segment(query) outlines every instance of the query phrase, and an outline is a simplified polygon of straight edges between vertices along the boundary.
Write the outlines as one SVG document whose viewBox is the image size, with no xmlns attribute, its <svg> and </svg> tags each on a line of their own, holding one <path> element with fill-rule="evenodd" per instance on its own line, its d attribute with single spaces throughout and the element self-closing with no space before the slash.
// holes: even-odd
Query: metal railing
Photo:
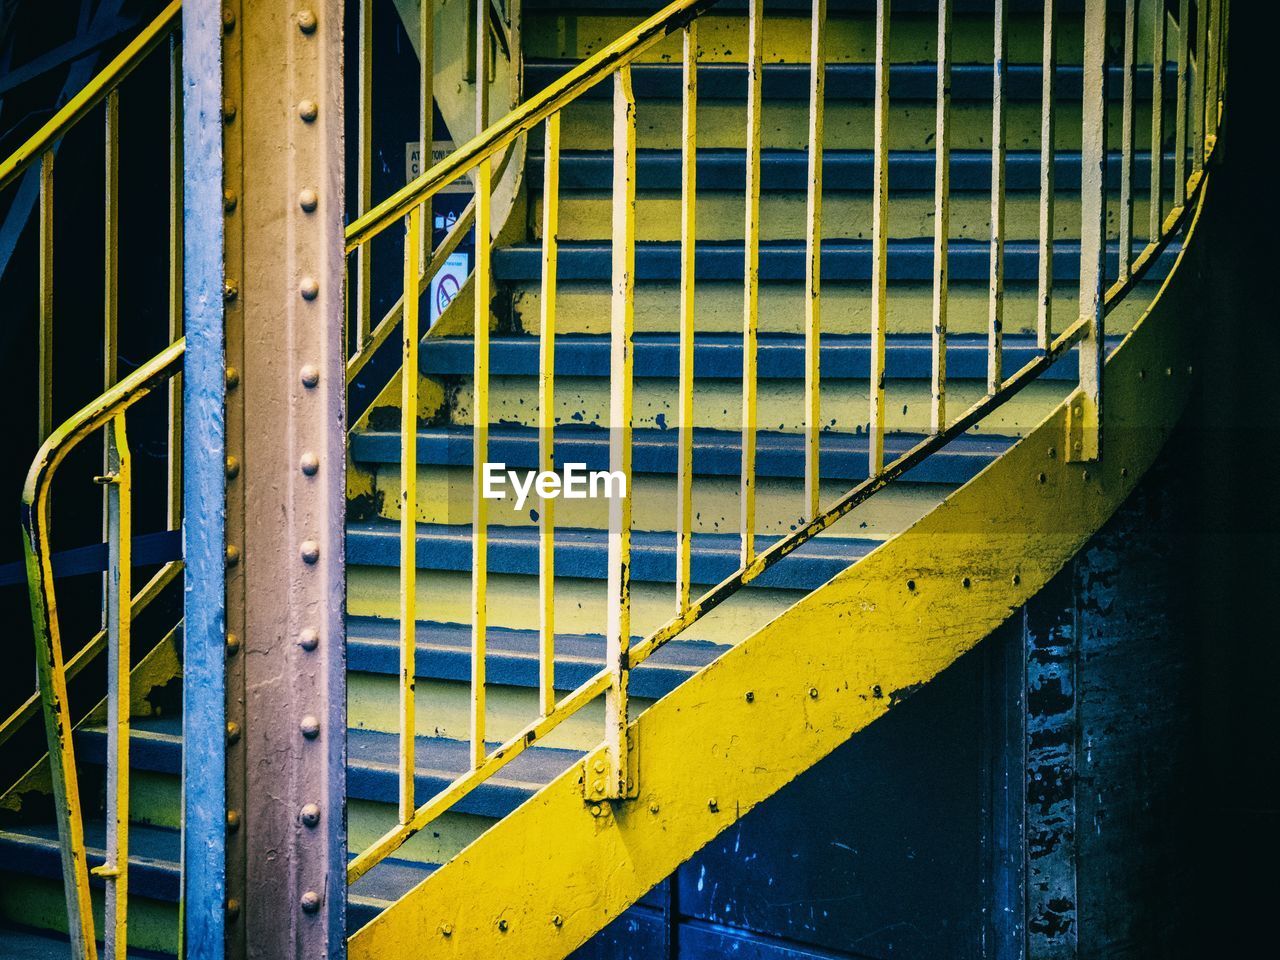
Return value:
<svg viewBox="0 0 1280 960">
<path fill-rule="evenodd" d="M 133 472 L 126 421 L 127 410 L 162 383 L 168 383 L 180 371 L 185 344 L 181 339 L 110 388 L 49 434 L 28 474 L 23 493 L 24 549 L 37 654 L 37 678 L 45 722 L 73 957 L 93 959 L 97 954 L 89 873 L 105 881 L 104 956 L 119 960 L 126 956 L 129 859 L 129 772 L 131 629 L 135 612 L 180 571 L 180 563 L 167 564 L 136 596 L 132 590 L 132 540 Z M 74 448 L 99 430 L 105 430 L 107 452 L 105 473 L 93 479 L 105 487 L 108 555 L 104 632 L 70 661 L 66 661 L 56 598 L 50 539 L 51 488 L 57 470 Z M 72 666 L 106 649 L 107 659 L 106 843 L 104 864 L 88 869 L 83 815 L 72 735 L 75 724 L 68 700 L 68 682 Z"/>
<path fill-rule="evenodd" d="M 183 573 L 181 560 L 166 561 L 135 594 L 133 587 L 132 525 L 135 470 L 130 453 L 125 411 L 164 381 L 167 386 L 165 450 L 165 526 L 172 531 L 181 527 L 182 404 L 178 378 L 182 354 L 182 117 L 180 0 L 174 0 L 32 136 L 0 163 L 0 191 L 9 189 L 28 173 L 39 177 L 37 312 L 38 320 L 36 432 L 40 448 L 26 480 L 23 504 L 24 546 L 35 642 L 37 690 L 0 723 L 0 745 L 5 743 L 43 712 L 73 955 L 81 959 L 98 955 L 88 875 L 100 877 L 106 886 L 105 955 L 123 960 L 126 951 L 128 892 L 128 817 L 131 626 Z M 167 349 L 122 379 L 119 313 L 121 193 L 121 84 L 162 47 L 167 47 L 169 166 L 167 261 Z M 100 107 L 103 125 L 102 393 L 55 430 L 55 252 L 54 208 L 56 155 L 65 137 Z M 50 492 L 55 473 L 73 449 L 100 429 L 104 431 L 102 472 L 94 479 L 103 486 L 102 533 L 108 552 L 102 587 L 102 626 L 87 642 L 64 646 L 55 594 L 54 561 L 50 540 Z M 71 734 L 84 712 L 72 713 L 68 684 L 105 653 L 107 662 L 106 864 L 88 870 L 81 801 Z M 67 232 L 73 245 L 77 231 Z"/>
<path fill-rule="evenodd" d="M 1003 365 L 1007 0 L 997 0 L 993 25 L 992 158 L 986 396 L 954 416 L 946 405 L 951 0 L 938 0 L 932 325 L 931 434 L 885 463 L 885 366 L 888 284 L 889 0 L 876 2 L 868 477 L 824 507 L 819 501 L 822 173 L 826 0 L 812 0 L 804 289 L 804 525 L 758 553 L 755 543 L 756 338 L 758 325 L 763 1 L 749 0 L 748 17 L 741 472 L 741 564 L 736 572 L 696 599 L 691 592 L 695 202 L 696 198 L 698 19 L 716 0 L 676 0 L 581 63 L 348 226 L 347 251 L 361 257 L 375 237 L 405 222 L 400 461 L 400 821 L 349 863 L 348 881 L 353 883 L 459 800 L 596 698 L 604 695 L 608 769 L 588 775 L 584 799 L 590 802 L 634 797 L 637 787 L 628 762 L 629 672 L 743 587 L 1006 402 L 1074 349 L 1079 356 L 1079 387 L 1072 396 L 1064 457 L 1084 461 L 1099 458 L 1105 315 L 1142 279 L 1185 223 L 1216 138 L 1225 73 L 1226 0 L 1181 1 L 1175 17 L 1177 94 L 1173 204 L 1164 205 L 1161 163 L 1167 5 L 1154 4 L 1151 210 L 1146 247 L 1132 255 L 1137 1 L 1124 0 L 1119 270 L 1109 287 L 1105 284 L 1107 1 L 1084 0 L 1081 264 L 1078 313 L 1059 333 L 1053 329 L 1053 289 L 1056 17 L 1054 0 L 1044 4 L 1036 357 L 1009 375 Z M 611 80 L 613 119 L 610 470 L 629 473 L 631 454 L 633 323 L 635 271 L 636 106 L 630 64 L 662 39 L 682 34 L 682 124 L 680 229 L 676 610 L 668 621 L 633 646 L 630 627 L 630 492 L 609 502 L 606 666 L 559 700 L 554 687 L 554 510 L 549 497 L 538 504 L 540 713 L 496 750 L 485 745 L 488 502 L 482 497 L 480 465 L 488 458 L 492 158 L 539 125 L 545 126 L 538 401 L 539 470 L 554 470 L 554 397 L 561 111 L 593 86 Z M 415 796 L 414 702 L 416 593 L 418 343 L 421 333 L 417 305 L 427 274 L 421 256 L 425 206 L 435 193 L 469 173 L 475 184 L 474 331 L 470 767 L 425 803 Z M 484 76 L 485 43 L 477 45 L 478 76 Z M 490 0 L 476 0 L 483 19 Z"/>
</svg>

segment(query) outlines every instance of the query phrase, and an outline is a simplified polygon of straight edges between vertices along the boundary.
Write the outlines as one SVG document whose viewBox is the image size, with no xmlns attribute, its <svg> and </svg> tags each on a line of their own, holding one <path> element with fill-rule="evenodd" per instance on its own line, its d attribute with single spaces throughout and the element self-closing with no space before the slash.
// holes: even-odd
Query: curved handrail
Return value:
<svg viewBox="0 0 1280 960">
<path fill-rule="evenodd" d="M 36 132 L 0 163 L 0 191 L 8 186 L 38 159 L 40 155 L 62 137 L 126 78 L 142 61 L 180 22 L 181 0 L 173 1 L 87 84 Z"/>
<path fill-rule="evenodd" d="M 673 34 L 714 4 L 718 0 L 676 0 L 571 70 L 556 82 L 525 102 L 349 225 L 345 233 L 347 253 L 354 251 L 470 169 L 492 156 L 594 86 L 634 60 L 651 47 Z"/>
<path fill-rule="evenodd" d="M 81 441 L 103 427 L 112 427 L 107 446 L 113 471 L 96 480 L 114 487 L 112 511 L 113 589 L 108 590 L 109 626 L 95 652 L 109 648 L 115 639 L 115 668 L 125 679 L 113 688 L 112 705 L 124 712 L 114 723 L 116 742 L 123 731 L 127 751 L 129 663 L 127 637 L 134 599 L 129 588 L 129 468 L 124 416 L 128 409 L 181 369 L 186 339 L 179 339 L 85 406 L 51 433 L 42 445 L 25 479 L 22 501 L 23 542 L 36 651 L 39 696 L 44 713 L 73 957 L 94 957 L 96 939 L 72 735 L 73 727 L 67 692 L 68 666 L 64 659 L 55 596 L 50 541 L 50 489 L 58 467 Z M 108 806 L 117 829 L 108 836 L 108 865 L 94 871 L 110 880 L 108 903 L 113 905 L 104 924 L 108 944 L 123 940 L 127 890 L 127 762 L 110 766 Z"/>
</svg>

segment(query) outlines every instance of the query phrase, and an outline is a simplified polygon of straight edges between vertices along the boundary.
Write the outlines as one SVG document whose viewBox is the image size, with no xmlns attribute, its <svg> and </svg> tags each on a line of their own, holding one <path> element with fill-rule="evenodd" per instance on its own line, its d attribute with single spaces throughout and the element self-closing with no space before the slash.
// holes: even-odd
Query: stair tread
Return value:
<svg viewBox="0 0 1280 960">
<path fill-rule="evenodd" d="M 609 335 L 560 334 L 556 338 L 556 376 L 608 378 Z M 822 336 L 820 358 L 823 381 L 864 380 L 870 375 L 870 337 L 864 334 L 828 335 Z M 742 338 L 740 334 L 706 334 L 695 337 L 694 370 L 696 379 L 741 379 Z M 759 334 L 756 375 L 761 379 L 804 379 L 804 336 L 789 334 Z M 932 342 L 929 334 L 896 334 L 886 338 L 886 378 L 891 379 L 930 379 L 932 372 Z M 473 340 L 468 337 L 426 337 L 420 346 L 420 367 L 422 374 L 471 377 L 473 370 Z M 679 372 L 679 336 L 673 333 L 634 335 L 636 379 L 675 379 Z M 537 335 L 493 336 L 490 341 L 490 370 L 492 375 L 535 376 L 539 373 L 539 341 Z M 963 334 L 947 337 L 947 372 L 949 381 L 987 378 L 987 336 Z M 1015 334 L 1004 336 L 1004 362 L 1008 369 L 1017 369 L 1040 353 L 1035 336 Z M 1071 380 L 1078 376 L 1077 362 L 1064 356 L 1039 378 L 1045 380 Z"/>
<path fill-rule="evenodd" d="M 7 960 L 68 960 L 71 956 L 70 940 L 67 936 L 48 930 L 38 930 L 4 925 L 0 927 L 0 955 Z M 147 960 L 151 958 L 173 957 L 172 954 L 130 948 L 127 953 L 129 960 Z"/>
<path fill-rule="evenodd" d="M 416 624 L 416 673 L 417 677 L 465 682 L 470 678 L 471 625 L 420 621 Z M 723 645 L 697 640 L 678 640 L 670 643 L 631 674 L 631 691 L 637 696 L 656 700 L 728 649 Z M 489 626 L 487 631 L 486 671 L 489 684 L 528 687 L 539 686 L 539 631 Z M 349 670 L 394 675 L 399 673 L 399 620 L 375 617 L 351 616 L 347 617 L 347 661 Z M 557 634 L 555 641 L 556 684 L 562 688 L 575 688 L 600 670 L 604 663 L 605 638 L 601 635 Z"/>
<path fill-rule="evenodd" d="M 809 591 L 818 587 L 881 544 L 877 539 L 824 537 L 809 541 L 750 585 Z M 470 525 L 417 524 L 417 561 L 420 569 L 460 572 L 472 570 Z M 558 576 L 591 579 L 607 578 L 607 531 L 563 528 L 556 530 L 556 572 Z M 539 531 L 537 527 L 490 526 L 488 540 L 489 572 L 533 576 L 538 572 Z M 398 521 L 378 519 L 347 523 L 347 559 L 350 566 L 393 566 L 399 564 L 400 530 Z M 693 536 L 691 577 L 694 583 L 712 585 L 732 575 L 739 567 L 739 538 L 737 534 L 701 533 Z M 634 531 L 632 535 L 631 581 L 675 583 L 675 533 Z M 757 550 L 763 550 L 778 538 L 756 536 Z"/>
<path fill-rule="evenodd" d="M 874 154 L 870 150 L 828 149 L 822 154 L 826 193 L 871 191 Z M 612 153 L 607 150 L 569 150 L 560 153 L 560 191 L 611 189 L 612 182 Z M 699 191 L 743 191 L 745 180 L 745 153 L 742 149 L 706 148 L 697 151 L 697 185 Z M 807 185 L 808 150 L 766 148 L 761 155 L 761 189 L 767 191 L 804 191 Z M 934 191 L 935 152 L 931 151 L 892 150 L 889 154 L 889 180 L 892 191 Z M 681 183 L 681 151 L 642 149 L 637 152 L 637 189 L 679 191 Z M 950 153 L 949 173 L 952 193 L 990 190 L 991 154 L 988 150 L 955 150 Z M 1039 192 L 1040 155 L 1038 150 L 1008 150 L 1005 171 L 1007 192 Z M 1080 190 L 1081 155 L 1079 151 L 1059 151 L 1055 161 L 1055 190 L 1061 193 Z M 1144 193 L 1149 186 L 1151 152 L 1134 151 L 1134 175 L 1137 192 Z M 535 194 L 541 191 L 544 160 L 540 154 L 529 157 L 527 180 Z M 1113 190 L 1120 186 L 1121 153 L 1108 152 L 1108 184 Z M 1166 182 L 1171 182 L 1174 154 L 1165 153 Z"/>
<path fill-rule="evenodd" d="M 181 833 L 177 830 L 133 822 L 129 826 L 130 862 L 130 891 L 136 895 L 166 902 L 177 902 L 180 890 Z M 32 875 L 61 879 L 60 850 L 56 824 L 47 821 L 0 830 L 0 851 L 5 854 L 3 861 L 6 867 L 22 866 Z M 389 858 L 351 887 L 348 895 L 381 907 L 405 893 L 437 868 L 436 864 Z M 90 867 L 102 862 L 106 825 L 103 819 L 86 819 L 84 825 Z M 0 927 L 0 946 L 7 946 L 9 931 Z"/>
<path fill-rule="evenodd" d="M 576 751 L 537 746 L 530 748 L 460 802 L 455 809 L 484 816 L 503 816 L 580 756 Z M 347 730 L 348 762 L 347 766 L 348 794 L 353 798 L 394 804 L 398 796 L 399 742 L 398 734 L 354 728 Z M 129 752 L 133 769 L 177 775 L 181 767 L 181 719 L 176 716 L 133 719 Z M 444 787 L 470 767 L 470 746 L 467 741 L 435 736 L 417 736 L 416 741 L 416 778 L 418 797 L 425 799 Z M 106 728 L 86 725 L 77 731 L 76 740 L 80 761 L 100 765 L 106 754 Z"/>
<path fill-rule="evenodd" d="M 904 475 L 908 482 L 958 484 L 966 481 L 1017 441 L 1013 437 L 970 433 L 957 438 Z M 741 436 L 739 432 L 695 427 L 693 466 L 695 475 L 739 477 L 741 468 Z M 583 462 L 589 471 L 608 468 L 609 429 L 599 425 L 559 424 L 555 430 L 556 464 Z M 832 480 L 857 481 L 867 478 L 868 435 L 826 432 L 820 435 L 822 477 Z M 804 477 L 804 437 L 798 433 L 757 432 L 757 477 L 796 479 Z M 471 426 L 428 427 L 418 431 L 418 461 L 420 465 L 470 466 L 472 462 Z M 677 429 L 636 428 L 633 432 L 633 474 L 674 474 L 677 466 Z M 538 463 L 537 428 L 523 425 L 494 425 L 489 431 L 489 461 L 506 463 L 511 468 L 535 468 Z M 400 438 L 397 430 L 363 430 L 352 435 L 350 445 L 352 459 L 363 464 L 400 463 Z M 885 437 L 886 460 L 901 454 L 923 439 L 916 434 L 892 433 Z"/>
<path fill-rule="evenodd" d="M 558 277 L 561 282 L 584 281 L 608 282 L 612 275 L 612 244 L 607 241 L 561 241 L 558 250 Z M 870 281 L 872 244 L 868 240 L 825 240 L 822 245 L 822 274 L 828 283 Z M 743 241 L 699 241 L 695 256 L 695 274 L 699 281 L 742 281 L 744 265 Z M 889 239 L 887 269 L 889 281 L 931 281 L 933 274 L 933 240 L 927 239 Z M 759 251 L 759 277 L 761 281 L 801 282 L 805 273 L 805 242 L 797 240 L 761 241 Z M 678 281 L 680 274 L 680 243 L 667 241 L 638 241 L 635 252 L 636 281 Z M 496 278 L 510 282 L 541 280 L 541 242 L 520 242 L 494 250 L 493 269 Z M 947 266 L 951 281 L 989 281 L 990 245 L 988 241 L 953 239 L 949 245 Z M 1004 272 L 1006 282 L 1032 282 L 1038 280 L 1039 256 L 1037 240 L 1010 240 L 1005 243 Z M 1080 247 L 1078 240 L 1060 240 L 1054 243 L 1053 271 L 1056 282 L 1071 282 L 1079 279 Z M 1172 242 L 1152 268 L 1157 275 L 1172 265 L 1179 245 Z M 1107 245 L 1108 276 L 1114 276 L 1119 246 L 1113 241 Z M 1131 253 L 1136 257 L 1146 244 L 1135 240 Z"/>
<path fill-rule="evenodd" d="M 874 94 L 874 63 L 827 62 L 825 73 L 826 103 L 844 100 L 870 101 Z M 744 100 L 746 96 L 746 69 L 743 63 L 703 62 L 698 66 L 698 95 L 700 100 Z M 890 66 L 890 101 L 935 101 L 937 72 L 934 63 L 896 63 Z M 682 65 L 678 63 L 637 63 L 632 65 L 633 89 L 638 100 L 680 99 Z M 770 63 L 763 66 L 763 99 L 768 100 L 808 100 L 810 68 L 808 63 Z M 990 102 L 992 87 L 992 64 L 954 64 L 952 68 L 952 101 Z M 1038 64 L 1008 64 L 1005 95 L 1008 100 L 1041 102 L 1041 68 Z M 525 95 L 536 93 L 564 75 L 581 61 L 571 59 L 531 58 L 524 63 Z M 1058 64 L 1055 80 L 1058 100 L 1078 102 L 1082 93 L 1083 68 L 1074 64 Z M 1133 97 L 1139 101 L 1150 101 L 1152 71 L 1150 65 L 1138 67 Z M 1123 73 L 1120 65 L 1111 65 L 1106 86 L 1110 100 L 1120 100 L 1123 87 Z M 602 81 L 582 95 L 589 99 L 607 99 L 612 86 Z M 1166 66 L 1164 92 L 1167 100 L 1175 93 L 1176 66 Z"/>
</svg>

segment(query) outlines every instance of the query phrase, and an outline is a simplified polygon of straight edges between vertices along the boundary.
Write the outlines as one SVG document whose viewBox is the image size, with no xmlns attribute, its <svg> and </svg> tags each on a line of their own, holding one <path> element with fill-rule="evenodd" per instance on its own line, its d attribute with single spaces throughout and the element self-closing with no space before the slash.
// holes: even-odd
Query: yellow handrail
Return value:
<svg viewBox="0 0 1280 960">
<path fill-rule="evenodd" d="M 109 427 L 107 473 L 96 479 L 107 487 L 109 559 L 107 594 L 108 615 L 105 642 L 96 649 L 107 649 L 111 662 L 108 674 L 109 747 L 108 752 L 108 832 L 106 865 L 93 871 L 108 883 L 108 906 L 105 930 L 106 955 L 124 957 L 127 925 L 128 803 L 129 631 L 134 600 L 130 588 L 131 484 L 125 415 L 129 408 L 181 369 L 186 340 L 180 339 L 89 403 L 59 427 L 45 440 L 26 477 L 22 502 L 25 559 L 35 641 L 39 694 L 44 714 L 73 956 L 80 960 L 94 960 L 96 941 L 72 734 L 73 723 L 68 700 L 68 665 L 64 659 L 55 595 L 50 542 L 50 489 L 58 467 L 80 442 L 101 428 Z"/>
<path fill-rule="evenodd" d="M 51 118 L 9 156 L 0 162 L 0 191 L 7 187 L 50 147 L 66 134 L 80 119 L 117 87 L 166 36 L 177 26 L 181 11 L 181 0 L 173 1 L 88 83 L 79 91 Z"/>
<path fill-rule="evenodd" d="M 676 0 L 615 40 L 499 120 L 352 223 L 346 229 L 346 250 L 351 253 L 407 214 L 410 208 L 420 204 L 473 167 L 492 157 L 517 138 L 635 59 L 654 45 L 683 28 L 689 22 L 714 4 L 717 0 Z"/>
</svg>

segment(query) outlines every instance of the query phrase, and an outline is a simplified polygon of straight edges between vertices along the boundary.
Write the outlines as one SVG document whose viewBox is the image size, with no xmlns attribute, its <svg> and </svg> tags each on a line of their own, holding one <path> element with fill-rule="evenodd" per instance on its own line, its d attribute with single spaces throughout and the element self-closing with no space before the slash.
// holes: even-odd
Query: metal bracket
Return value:
<svg viewBox="0 0 1280 960">
<path fill-rule="evenodd" d="M 636 799 L 639 794 L 638 755 L 638 732 L 634 722 L 626 732 L 627 750 L 627 770 L 624 789 L 621 797 L 609 797 L 609 778 L 612 767 L 607 747 L 602 747 L 583 760 L 582 780 L 584 803 L 591 804 Z"/>
<path fill-rule="evenodd" d="M 1101 457 L 1099 408 L 1096 400 L 1082 390 L 1078 390 L 1072 397 L 1067 411 L 1066 422 L 1065 461 L 1075 463 L 1097 462 Z"/>
</svg>

